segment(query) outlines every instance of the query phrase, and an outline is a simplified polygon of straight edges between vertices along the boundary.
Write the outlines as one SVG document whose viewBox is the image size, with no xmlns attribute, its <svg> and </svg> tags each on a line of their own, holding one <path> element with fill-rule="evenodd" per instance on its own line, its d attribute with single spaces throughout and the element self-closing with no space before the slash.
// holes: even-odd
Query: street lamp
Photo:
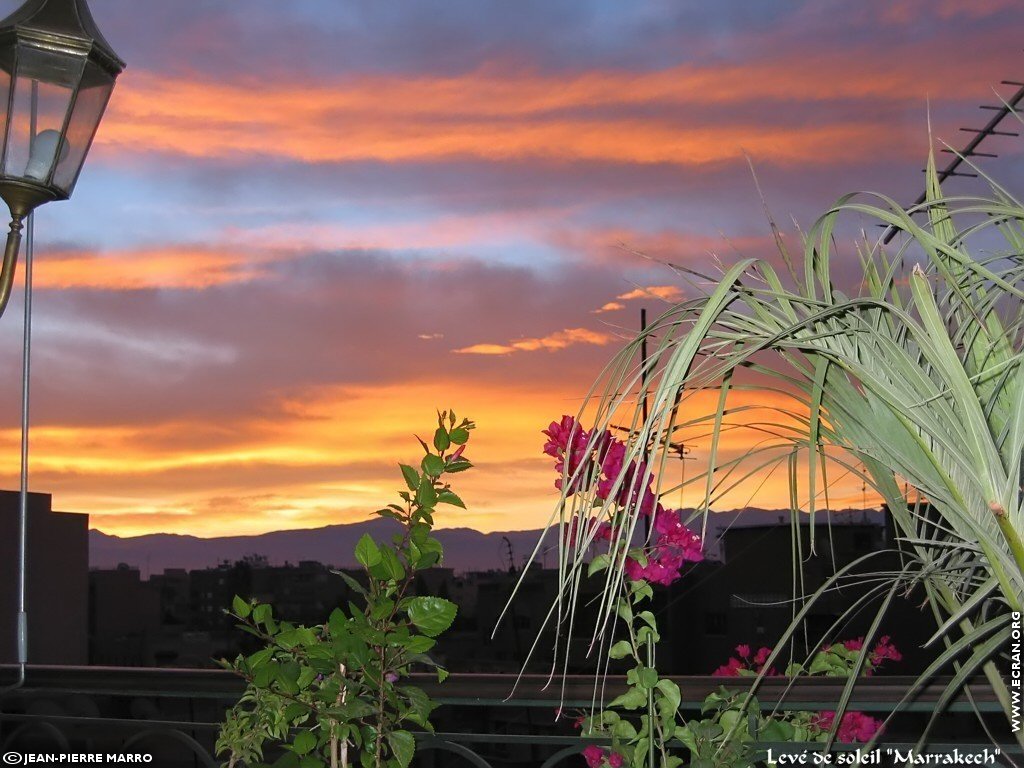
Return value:
<svg viewBox="0 0 1024 768">
<path fill-rule="evenodd" d="M 69 199 L 117 78 L 125 65 L 99 31 L 85 0 L 28 0 L 0 24 L 0 195 L 9 207 L 12 218 L 0 272 L 0 316 L 6 307 L 11 294 L 24 219 L 38 206 L 49 201 Z"/>
<path fill-rule="evenodd" d="M 0 271 L 0 316 L 10 300 L 24 220 L 43 202 L 69 199 L 118 76 L 125 66 L 98 30 L 85 0 L 29 0 L 0 23 L 0 196 L 10 208 L 11 222 Z M 28 652 L 28 619 L 26 597 L 29 394 L 32 228 L 30 217 L 26 251 L 21 426 L 21 474 L 19 507 L 18 601 L 17 630 L 18 680 L 0 693 L 19 687 L 25 683 Z"/>
</svg>

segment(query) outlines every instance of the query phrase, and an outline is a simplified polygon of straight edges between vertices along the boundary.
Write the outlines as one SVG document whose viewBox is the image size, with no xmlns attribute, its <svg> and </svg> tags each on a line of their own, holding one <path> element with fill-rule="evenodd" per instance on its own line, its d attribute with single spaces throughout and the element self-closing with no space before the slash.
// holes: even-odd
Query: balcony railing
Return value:
<svg viewBox="0 0 1024 768">
<path fill-rule="evenodd" d="M 242 692 L 242 682 L 228 672 L 216 670 L 80 667 L 29 667 L 25 686 L 0 698 L 0 752 L 51 753 L 148 753 L 155 756 L 152 765 L 217 767 L 223 762 L 213 754 L 213 745 L 224 711 Z M 544 676 L 524 676 L 513 694 L 514 675 L 454 674 L 441 686 L 428 674 L 415 681 L 443 706 L 434 718 L 440 732 L 421 735 L 416 765 L 486 768 L 517 766 L 552 768 L 583 764 L 577 756 L 588 743 L 571 728 L 574 711 L 591 709 L 594 693 L 592 678 L 574 677 L 547 685 Z M 1010 737 L 1000 705 L 989 687 L 980 684 L 949 704 L 939 731 L 941 743 L 932 743 L 928 750 L 937 753 L 980 749 L 992 745 L 985 731 Z M 844 686 L 840 679 L 814 678 L 794 682 L 777 678 L 766 680 L 757 693 L 763 709 L 825 711 L 834 709 Z M 936 680 L 902 708 L 902 713 L 886 733 L 885 746 L 907 750 L 938 702 L 945 680 Z M 856 689 L 849 708 L 885 717 L 904 696 L 912 677 L 866 678 Z M 688 716 L 696 716 L 705 697 L 726 682 L 743 691 L 741 680 L 707 677 L 676 677 Z M 608 701 L 625 688 L 623 678 L 609 678 L 603 694 Z M 1001 765 L 1012 765 L 1007 756 L 1021 754 L 1020 749 L 999 743 Z M 9 668 L 0 668 L 0 685 L 14 676 Z M 799 745 L 760 744 L 789 752 Z M 567 716 L 555 722 L 558 703 Z M 985 727 L 979 724 L 975 711 L 981 712 Z"/>
</svg>

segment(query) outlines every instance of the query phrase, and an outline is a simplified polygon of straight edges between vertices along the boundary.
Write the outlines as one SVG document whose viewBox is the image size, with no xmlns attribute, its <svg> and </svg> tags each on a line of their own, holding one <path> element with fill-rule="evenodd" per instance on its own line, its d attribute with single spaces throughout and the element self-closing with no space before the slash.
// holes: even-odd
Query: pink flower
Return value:
<svg viewBox="0 0 1024 768">
<path fill-rule="evenodd" d="M 627 557 L 625 565 L 625 574 L 631 581 L 644 581 L 665 586 L 669 585 L 679 577 L 678 569 L 670 565 L 653 559 L 649 559 L 647 565 L 641 565 L 637 560 Z"/>
<path fill-rule="evenodd" d="M 842 719 L 839 735 L 840 740 L 851 742 L 868 742 L 878 733 L 882 725 L 881 721 L 860 712 L 848 712 Z"/>
<path fill-rule="evenodd" d="M 609 523 L 603 522 L 598 525 L 595 537 L 595 541 L 606 541 L 611 542 L 615 534 L 617 529 Z"/>
<path fill-rule="evenodd" d="M 586 761 L 588 768 L 601 768 L 605 755 L 605 751 L 601 748 L 595 745 L 589 745 L 583 750 L 582 754 Z"/>
<path fill-rule="evenodd" d="M 611 752 L 607 757 L 607 761 L 610 768 L 621 768 L 623 765 L 623 757 L 619 753 L 615 752 Z"/>
<path fill-rule="evenodd" d="M 853 651 L 860 651 L 863 647 L 863 637 L 849 640 L 843 642 L 843 646 L 848 650 Z"/>
<path fill-rule="evenodd" d="M 879 640 L 872 652 L 870 661 L 873 665 L 877 666 L 887 660 L 895 661 L 897 662 L 902 660 L 902 655 L 890 641 L 890 636 L 882 636 Z"/>
<path fill-rule="evenodd" d="M 721 666 L 712 673 L 712 676 L 719 677 L 735 677 L 739 676 L 740 671 L 745 669 L 745 667 L 741 661 L 735 658 L 730 658 L 726 665 Z"/>
<path fill-rule="evenodd" d="M 562 486 L 562 476 L 567 475 L 571 477 L 587 458 L 589 437 L 587 433 L 572 416 L 564 415 L 559 422 L 552 422 L 547 429 L 542 431 L 549 438 L 542 449 L 544 453 L 557 459 L 555 468 L 560 476 L 555 482 L 555 487 L 561 490 Z M 574 486 L 569 492 L 575 493 L 579 488 Z"/>
<path fill-rule="evenodd" d="M 882 722 L 861 712 L 853 711 L 845 713 L 839 727 L 837 735 L 839 741 L 845 743 L 868 742 L 880 731 Z M 823 731 L 830 731 L 834 723 L 835 711 L 822 711 L 810 723 Z"/>
<path fill-rule="evenodd" d="M 610 495 L 622 469 L 626 450 L 625 443 L 612 439 L 601 457 L 601 465 L 603 477 L 598 483 L 596 494 L 600 499 L 607 499 Z M 623 485 L 628 484 L 628 478 L 624 480 Z"/>
<path fill-rule="evenodd" d="M 744 672 L 754 674 L 764 671 L 765 675 L 772 677 L 780 675 L 774 668 L 764 670 L 765 664 L 771 652 L 769 648 L 761 647 L 751 659 L 751 647 L 746 644 L 741 644 L 735 649 L 741 658 L 730 658 L 726 665 L 721 666 L 713 672 L 711 676 L 722 677 L 739 677 Z"/>
<path fill-rule="evenodd" d="M 636 560 L 628 556 L 626 559 L 624 568 L 627 578 L 633 581 L 639 581 L 645 579 L 645 568 Z"/>
<path fill-rule="evenodd" d="M 397 674 L 392 672 L 388 672 L 385 676 L 386 681 L 393 684 L 397 682 L 399 678 Z"/>
<path fill-rule="evenodd" d="M 697 562 L 703 559 L 701 538 L 683 525 L 680 519 L 678 511 L 665 509 L 658 503 L 652 529 L 657 535 L 647 554 L 647 564 L 642 566 L 636 559 L 628 558 L 626 564 L 626 576 L 634 581 L 645 580 L 651 583 L 668 586 L 680 577 L 680 570 L 686 562 Z M 652 508 L 657 503 L 652 501 Z"/>
<path fill-rule="evenodd" d="M 585 435 L 584 431 L 578 424 L 574 417 L 567 415 L 563 415 L 559 422 L 552 422 L 542 433 L 549 438 L 543 448 L 543 452 L 553 458 L 557 458 L 568 450 L 570 443 L 574 445 L 578 444 L 580 435 Z"/>
</svg>

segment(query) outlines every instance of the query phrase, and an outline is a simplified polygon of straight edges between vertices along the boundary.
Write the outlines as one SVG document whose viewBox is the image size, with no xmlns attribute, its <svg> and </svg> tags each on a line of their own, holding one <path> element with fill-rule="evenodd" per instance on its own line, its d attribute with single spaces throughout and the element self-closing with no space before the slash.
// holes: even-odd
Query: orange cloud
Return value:
<svg viewBox="0 0 1024 768">
<path fill-rule="evenodd" d="M 591 311 L 596 314 L 620 310 L 625 308 L 625 305 L 619 302 L 611 301 L 613 302 L 607 302 L 598 309 Z"/>
<path fill-rule="evenodd" d="M 412 433 L 428 433 L 435 407 L 456 406 L 459 413 L 479 421 L 467 454 L 478 468 L 457 478 L 459 491 L 470 509 L 444 508 L 437 521 L 443 527 L 473 526 L 484 530 L 514 530 L 543 525 L 553 507 L 553 478 L 548 459 L 541 454 L 542 428 L 553 418 L 578 407 L 576 381 L 559 389 L 515 385 L 485 388 L 478 383 L 452 380 L 384 386 L 315 388 L 275 403 L 262 418 L 242 417 L 220 424 L 170 422 L 150 427 L 74 427 L 41 425 L 33 431 L 33 488 L 53 492 L 56 508 L 90 513 L 92 527 L 122 536 L 161 531 L 209 536 L 262 532 L 361 520 L 392 498 L 402 483 L 396 462 L 413 460 L 420 452 Z M 18 431 L 0 430 L 0 456 L 17 456 Z M 0 482 L 16 484 L 17 462 L 0 462 Z"/>
<path fill-rule="evenodd" d="M 919 138 L 887 133 L 885 143 L 878 142 L 888 117 L 816 115 L 814 120 L 788 119 L 785 109 L 770 116 L 710 115 L 710 108 L 743 110 L 752 103 L 805 103 L 863 99 L 878 102 L 922 101 L 930 93 L 953 99 L 978 90 L 964 67 L 973 67 L 981 80 L 991 75 L 983 62 L 943 59 L 923 70 L 894 65 L 889 58 L 853 49 L 818 57 L 814 67 L 807 67 L 807 55 L 741 65 L 710 67 L 684 65 L 651 72 L 591 71 L 568 77 L 561 73 L 501 72 L 491 67 L 453 77 L 363 75 L 317 85 L 260 81 L 212 82 L 128 72 L 97 138 L 98 146 L 124 151 L 162 151 L 196 157 L 263 155 L 309 162 L 372 160 L 398 162 L 468 157 L 496 160 L 531 158 L 693 166 L 739 158 L 742 150 L 782 163 L 815 162 L 821 158 L 854 157 L 861 152 L 900 154 L 919 150 Z M 915 54 L 900 48 L 901 62 Z M 665 108 L 663 114 L 646 109 L 653 106 Z"/>
<path fill-rule="evenodd" d="M 616 297 L 621 300 L 630 300 L 644 298 L 655 298 L 670 302 L 678 301 L 682 295 L 681 290 L 676 286 L 654 286 L 638 287 L 631 291 L 622 294 Z"/>
<path fill-rule="evenodd" d="M 524 351 L 528 352 L 541 350 L 554 351 L 563 349 L 576 344 L 586 344 L 603 346 L 613 341 L 616 337 L 610 334 L 582 328 L 573 328 L 555 332 L 540 338 L 529 338 L 512 341 L 507 344 L 495 344 L 483 343 L 452 350 L 455 354 L 498 355 L 505 355 Z"/>
<path fill-rule="evenodd" d="M 441 527 L 471 526 L 484 531 L 529 529 L 545 525 L 555 508 L 554 473 L 550 458 L 541 454 L 541 429 L 562 414 L 578 412 L 585 382 L 569 380 L 556 387 L 513 383 L 482 388 L 478 382 L 455 379 L 353 387 L 323 386 L 268 403 L 259 416 L 241 416 L 220 423 L 171 421 L 150 426 L 76 427 L 40 424 L 33 431 L 33 488 L 53 492 L 56 508 L 90 513 L 92 527 L 122 536 L 162 531 L 216 536 L 308 527 L 361 520 L 392 498 L 401 481 L 395 464 L 415 458 L 419 450 L 411 434 L 428 432 L 434 407 L 453 406 L 479 423 L 468 452 L 477 469 L 457 477 L 458 489 L 469 509 L 445 508 L 437 518 Z M 772 408 L 791 404 L 779 394 L 737 390 L 730 399 L 731 407 L 756 406 L 760 409 L 730 414 L 719 447 L 724 457 L 738 457 L 767 438 L 758 426 L 786 422 Z M 682 495 L 674 487 L 683 479 L 694 479 L 706 466 L 709 442 L 706 425 L 690 427 L 674 436 L 690 448 L 689 460 L 669 459 L 661 480 L 667 503 L 689 507 L 702 499 L 703 484 L 690 485 Z M 767 470 L 741 482 L 717 502 L 719 510 L 745 506 L 786 507 L 789 481 L 784 463 L 771 474 Z M 0 483 L 17 484 L 17 429 L 0 430 Z M 686 396 L 681 411 L 688 418 L 713 410 L 717 392 L 703 391 Z M 861 495 L 860 484 L 835 472 L 829 499 L 855 500 Z"/>
<path fill-rule="evenodd" d="M 231 283 L 249 281 L 265 276 L 264 266 L 268 260 L 268 256 L 224 249 L 184 246 L 158 247 L 99 253 L 72 251 L 47 251 L 37 261 L 33 277 L 35 288 L 50 289 L 84 288 L 95 289 L 128 290 L 158 288 L 182 288 L 199 289 Z"/>
</svg>

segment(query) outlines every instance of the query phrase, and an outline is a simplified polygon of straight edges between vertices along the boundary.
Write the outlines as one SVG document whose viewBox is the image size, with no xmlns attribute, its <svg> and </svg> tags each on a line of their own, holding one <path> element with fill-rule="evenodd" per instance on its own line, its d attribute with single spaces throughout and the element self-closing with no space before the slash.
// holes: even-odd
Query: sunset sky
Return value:
<svg viewBox="0 0 1024 768">
<path fill-rule="evenodd" d="M 31 489 L 53 493 L 55 508 L 90 513 L 92 527 L 122 536 L 161 531 L 209 536 L 356 521 L 388 500 L 399 481 L 395 462 L 417 457 L 412 432 L 428 433 L 435 408 L 452 407 L 480 424 L 468 454 L 478 468 L 459 479 L 469 510 L 447 510 L 438 524 L 504 531 L 544 524 L 554 504 L 553 476 L 539 430 L 563 413 L 575 412 L 588 385 L 637 323 L 641 306 L 658 313 L 683 292 L 671 270 L 631 252 L 698 266 L 772 253 L 764 215 L 744 154 L 749 154 L 775 217 L 806 226 L 842 193 L 869 188 L 910 203 L 921 189 L 929 110 L 936 139 L 963 144 L 959 127 L 981 127 L 990 115 L 977 107 L 1015 90 L 998 82 L 1024 79 L 1023 8 L 1017 0 L 897 0 L 893 2 L 584 2 L 249 0 L 241 2 L 89 0 L 98 24 L 127 64 L 72 201 L 41 208 L 37 228 Z M 17 488 L 21 307 L 18 295 L 1 321 L 0 485 Z M 1024 180 L 1024 138 L 991 141 L 1001 160 L 986 166 L 1013 190 Z M 783 506 L 784 477 L 729 500 L 734 505 Z M 2 0 L 4 16 L 19 3 Z"/>
</svg>

